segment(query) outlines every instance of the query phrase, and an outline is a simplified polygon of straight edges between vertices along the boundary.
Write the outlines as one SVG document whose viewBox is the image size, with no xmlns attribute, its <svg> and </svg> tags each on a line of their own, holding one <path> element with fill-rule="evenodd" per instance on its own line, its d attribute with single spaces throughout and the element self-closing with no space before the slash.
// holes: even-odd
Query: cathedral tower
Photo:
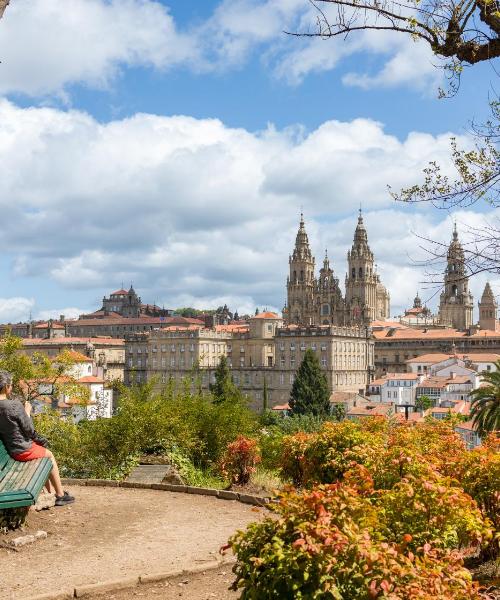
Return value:
<svg viewBox="0 0 500 600">
<path fill-rule="evenodd" d="M 481 329 L 496 331 L 497 327 L 497 314 L 498 304 L 494 296 L 489 282 L 487 282 L 484 289 L 479 305 L 479 324 Z"/>
<path fill-rule="evenodd" d="M 345 321 L 345 305 L 339 285 L 339 280 L 335 276 L 330 264 L 327 252 L 325 252 L 325 256 L 317 284 L 317 304 L 316 308 L 317 314 L 317 322 L 323 325 L 332 324 L 339 325 L 343 325 Z"/>
<path fill-rule="evenodd" d="M 466 274 L 464 251 L 458 237 L 457 229 L 455 224 L 452 240 L 449 246 L 447 254 L 447 265 L 444 277 L 444 289 L 440 296 L 439 314 L 441 323 L 449 325 L 454 328 L 461 330 L 465 330 L 471 327 L 473 323 L 473 298 L 468 287 L 468 278 Z"/>
<path fill-rule="evenodd" d="M 383 319 L 389 317 L 389 295 L 385 287 L 381 284 L 380 279 L 374 268 L 374 256 L 368 244 L 367 234 L 364 224 L 362 214 L 360 210 L 352 247 L 347 256 L 348 264 L 348 272 L 346 276 L 346 305 L 349 315 L 349 321 L 355 323 L 368 322 L 378 319 Z"/>
<path fill-rule="evenodd" d="M 311 252 L 302 214 L 296 238 L 295 246 L 292 254 L 289 258 L 289 275 L 287 279 L 287 319 L 289 323 L 302 324 L 306 325 L 315 323 L 315 303 L 314 299 L 316 283 L 314 275 L 315 267 L 315 260 Z"/>
</svg>

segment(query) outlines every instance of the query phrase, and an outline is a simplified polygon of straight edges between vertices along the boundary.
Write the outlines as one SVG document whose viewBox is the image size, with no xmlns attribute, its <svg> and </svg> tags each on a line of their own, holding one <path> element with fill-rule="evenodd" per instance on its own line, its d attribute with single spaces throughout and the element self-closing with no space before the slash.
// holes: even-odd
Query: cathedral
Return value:
<svg viewBox="0 0 500 600">
<path fill-rule="evenodd" d="M 373 253 L 370 249 L 361 211 L 360 210 L 352 247 L 347 256 L 348 269 L 345 280 L 345 298 L 340 288 L 339 279 L 335 276 L 326 253 L 318 278 L 315 274 L 315 259 L 311 252 L 302 214 L 293 252 L 289 259 L 289 275 L 287 279 L 287 301 L 284 311 L 284 315 L 288 324 L 315 325 L 363 325 L 375 320 L 388 318 L 390 311 L 390 297 L 388 291 L 382 284 L 375 268 Z"/>
</svg>

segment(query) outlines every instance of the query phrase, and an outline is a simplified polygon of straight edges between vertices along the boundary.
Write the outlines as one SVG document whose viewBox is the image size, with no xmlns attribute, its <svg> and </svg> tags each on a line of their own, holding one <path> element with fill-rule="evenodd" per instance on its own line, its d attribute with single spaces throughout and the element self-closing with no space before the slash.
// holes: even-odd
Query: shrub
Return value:
<svg viewBox="0 0 500 600">
<path fill-rule="evenodd" d="M 259 523 L 251 524 L 246 532 L 239 532 L 229 541 L 239 560 L 233 570 L 236 576 L 233 588 L 242 590 L 242 600 L 261 600 L 274 598 L 360 600 L 383 598 L 394 600 L 401 598 L 410 599 L 472 600 L 480 597 L 457 553 L 435 549 L 428 544 L 414 552 L 408 546 L 412 538 L 406 533 L 398 543 L 386 541 L 383 537 L 376 510 L 368 497 L 359 494 L 356 489 L 344 484 L 333 484 L 302 492 L 289 491 L 282 494 L 280 502 L 273 510 L 278 514 L 278 519 L 269 517 Z"/>
<path fill-rule="evenodd" d="M 372 431 L 362 429 L 358 424 L 348 421 L 338 423 L 326 422 L 317 434 L 298 434 L 284 438 L 281 468 L 283 477 L 290 480 L 296 485 L 311 485 L 315 483 L 330 483 L 341 480 L 345 472 L 355 463 L 362 464 L 374 462 L 374 457 L 383 441 L 382 433 L 376 428 Z"/>
<path fill-rule="evenodd" d="M 260 456 L 256 440 L 247 438 L 240 435 L 235 441 L 229 444 L 220 465 L 220 469 L 223 475 L 230 480 L 231 484 L 237 484 L 244 485 L 248 483 L 253 472 L 255 472 L 256 465 L 260 462 Z"/>
</svg>

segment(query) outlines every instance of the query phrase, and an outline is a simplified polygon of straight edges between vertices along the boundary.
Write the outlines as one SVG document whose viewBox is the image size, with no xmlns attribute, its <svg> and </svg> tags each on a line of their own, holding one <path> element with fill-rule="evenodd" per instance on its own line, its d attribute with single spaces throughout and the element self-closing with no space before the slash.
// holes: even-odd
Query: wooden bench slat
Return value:
<svg viewBox="0 0 500 600">
<path fill-rule="evenodd" d="M 2 460 L 6 449 L 0 440 L 0 510 L 10 508 L 25 507 L 35 504 L 38 497 L 49 476 L 52 469 L 52 463 L 50 459 L 44 458 L 26 462 L 15 461 L 7 455 L 7 460 Z"/>
</svg>

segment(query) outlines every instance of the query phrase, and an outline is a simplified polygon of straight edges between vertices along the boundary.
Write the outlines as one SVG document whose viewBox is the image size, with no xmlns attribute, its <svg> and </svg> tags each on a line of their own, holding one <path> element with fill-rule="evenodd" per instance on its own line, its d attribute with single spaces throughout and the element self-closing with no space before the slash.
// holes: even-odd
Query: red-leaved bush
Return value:
<svg viewBox="0 0 500 600">
<path fill-rule="evenodd" d="M 255 471 L 256 465 L 261 461 L 258 445 L 256 440 L 242 436 L 239 436 L 235 441 L 229 444 L 220 464 L 220 470 L 223 475 L 231 481 L 231 484 L 246 485 L 249 481 L 251 476 Z"/>
</svg>

